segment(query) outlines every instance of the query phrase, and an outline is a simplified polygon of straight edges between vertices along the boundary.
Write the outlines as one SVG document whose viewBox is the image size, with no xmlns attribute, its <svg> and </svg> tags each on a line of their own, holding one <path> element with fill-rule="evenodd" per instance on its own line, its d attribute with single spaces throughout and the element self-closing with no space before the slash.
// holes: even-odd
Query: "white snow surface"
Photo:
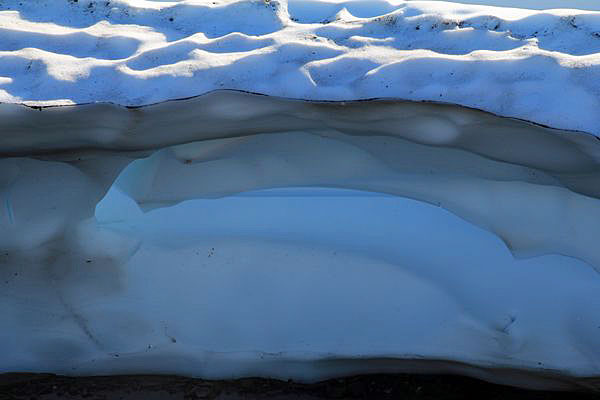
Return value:
<svg viewBox="0 0 600 400">
<path fill-rule="evenodd" d="M 289 98 L 316 100 L 352 100 L 374 98 L 397 98 L 419 101 L 438 101 L 458 104 L 563 129 L 580 130 L 600 136 L 600 24 L 600 12 L 571 9 L 534 10 L 432 1 L 247 0 L 179 1 L 114 0 L 103 2 L 89 0 L 69 1 L 40 0 L 35 2 L 4 0 L 0 4 L 0 102 L 45 105 L 110 102 L 122 105 L 137 106 L 199 95 L 219 89 L 233 89 Z M 593 2 L 550 2 L 548 6 L 569 5 L 596 8 Z M 486 1 L 496 5 L 515 5 L 508 1 Z"/>
<path fill-rule="evenodd" d="M 487 5 L 507 7 L 519 8 L 536 9 L 538 10 L 564 8 L 590 10 L 600 11 L 600 3 L 595 0 L 458 0 L 457 3 Z M 435 1 L 443 1 L 441 0 L 432 0 Z"/>
</svg>

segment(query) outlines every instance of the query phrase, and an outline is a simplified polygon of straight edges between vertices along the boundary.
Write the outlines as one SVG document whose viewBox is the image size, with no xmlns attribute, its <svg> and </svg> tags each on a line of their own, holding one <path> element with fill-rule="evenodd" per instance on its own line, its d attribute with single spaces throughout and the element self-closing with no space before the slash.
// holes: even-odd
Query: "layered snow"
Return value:
<svg viewBox="0 0 600 400">
<path fill-rule="evenodd" d="M 297 191 L 263 191 L 217 200 L 196 200 L 142 214 L 129 199 L 114 188 L 98 207 L 100 229 L 93 240 L 120 244 L 109 253 L 75 248 L 43 270 L 16 260 L 2 268 L 2 325 L 13 329 L 2 329 L 2 371 L 51 371 L 64 374 L 171 373 L 217 378 L 259 375 L 312 381 L 329 377 L 368 372 L 452 372 L 531 387 L 560 388 L 594 385 L 583 377 L 598 375 L 600 306 L 598 274 L 576 259 L 553 255 L 516 261 L 496 237 L 435 206 L 396 197 L 308 188 Z M 138 250 L 124 265 L 127 248 Z M 81 235 L 84 244 L 91 236 Z"/>
<path fill-rule="evenodd" d="M 29 2 L 6 0 L 0 4 L 0 102 L 36 105 L 106 102 L 136 106 L 199 95 L 218 89 L 233 89 L 283 97 L 316 100 L 350 100 L 382 97 L 445 102 L 463 105 L 564 129 L 579 130 L 600 135 L 599 88 L 600 13 L 570 9 L 543 11 L 437 2 L 375 0 L 367 2 L 258 0 L 246 1 L 185 1 L 177 2 L 120 0 L 103 2 L 89 0 L 56 2 L 52 0 Z"/>
<path fill-rule="evenodd" d="M 591 135 L 551 129 L 455 106 L 391 101 L 315 103 L 233 92 L 217 92 L 197 98 L 132 109 L 102 104 L 38 110 L 6 105 L 4 150 L 8 156 L 0 160 L 0 252 L 2 311 L 2 356 L 0 371 L 29 371 L 71 374 L 170 373 L 216 378 L 258 375 L 309 380 L 366 372 L 416 372 L 459 373 L 520 386 L 557 389 L 598 387 L 599 259 L 595 240 L 598 236 L 598 140 Z"/>
<path fill-rule="evenodd" d="M 51 161 L 68 161 L 73 181 L 72 200 L 81 202 L 89 216 L 94 212 L 90 207 L 113 182 L 120 170 L 134 158 L 153 156 L 134 164 L 117 183 L 141 205 L 160 203 L 170 205 L 190 198 L 223 196 L 250 190 L 292 186 L 327 186 L 366 190 L 414 198 L 441 206 L 499 235 L 516 254 L 538 255 L 550 252 L 577 257 L 600 270 L 600 259 L 593 240 L 599 234 L 597 224 L 600 170 L 600 146 L 596 138 L 587 134 L 554 130 L 455 106 L 382 101 L 366 102 L 322 103 L 288 100 L 239 92 L 222 91 L 188 100 L 130 109 L 104 104 L 52 108 L 40 111 L 19 106 L 7 106 L 3 152 L 12 156 L 33 154 Z M 35 184 L 37 174 L 52 173 L 39 163 L 30 171 L 29 162 L 9 158 L 3 161 L 9 197 L 15 180 L 25 187 Z M 24 229 L 34 230 L 35 224 L 8 224 L 1 228 L 12 247 L 17 247 Z M 6 221 L 10 221 L 17 210 L 24 216 L 32 215 L 28 203 L 37 201 L 35 197 L 27 202 L 7 201 Z M 59 197 L 54 202 L 55 209 L 70 221 L 70 203 Z M 41 236 L 37 244 L 49 240 L 49 236 Z M 560 229 L 563 224 L 574 227 L 568 231 Z M 178 145 L 161 153 L 155 150 Z M 87 187 L 98 184 L 94 191 Z"/>
<path fill-rule="evenodd" d="M 308 380 L 365 372 L 452 372 L 533 388 L 597 388 L 600 371 L 600 254 L 595 243 L 600 234 L 600 73 L 600 13 L 575 9 L 529 10 L 488 5 L 515 6 L 510 0 L 486 1 L 487 5 L 410 1 L 147 1 L 143 0 L 0 2 L 0 327 L 0 372 L 29 371 L 71 374 L 172 373 L 215 378 L 257 375 Z"/>
</svg>

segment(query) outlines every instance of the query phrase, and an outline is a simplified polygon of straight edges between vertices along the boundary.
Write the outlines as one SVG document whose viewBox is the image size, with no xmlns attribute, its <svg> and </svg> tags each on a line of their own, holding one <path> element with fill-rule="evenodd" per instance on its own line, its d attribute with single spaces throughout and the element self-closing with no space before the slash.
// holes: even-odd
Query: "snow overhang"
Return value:
<svg viewBox="0 0 600 400">
<path fill-rule="evenodd" d="M 597 333 L 599 302 L 592 289 L 600 286 L 600 255 L 594 242 L 600 233 L 600 103 L 600 14 L 578 10 L 537 11 L 429 2 L 342 3 L 265 1 L 187 2 L 114 1 L 109 5 L 81 0 L 77 3 L 24 5 L 5 1 L 0 10 L 0 99 L 0 249 L 4 250 L 5 298 L 31 318 L 22 323 L 7 314 L 5 324 L 18 330 L 37 329 L 35 306 L 59 319 L 44 323 L 39 335 L 5 336 L 13 346 L 0 370 L 25 369 L 66 373 L 148 373 L 147 360 L 169 359 L 162 371 L 190 374 L 212 356 L 219 362 L 203 376 L 258 374 L 277 376 L 280 363 L 290 368 L 289 376 L 311 379 L 359 370 L 351 359 L 371 360 L 364 370 L 418 369 L 422 358 L 432 371 L 449 370 L 494 379 L 486 370 L 504 369 L 497 379 L 513 384 L 556 388 L 593 383 L 599 373 L 600 344 Z M 475 279 L 465 276 L 462 283 L 447 279 L 454 255 L 429 263 L 415 255 L 414 268 L 398 277 L 386 271 L 399 260 L 374 261 L 382 241 L 407 253 L 418 244 L 383 237 L 360 255 L 349 252 L 335 262 L 326 251 L 308 249 L 303 241 L 268 246 L 256 238 L 281 234 L 274 228 L 252 236 L 253 246 L 224 230 L 216 240 L 179 225 L 171 237 L 211 239 L 253 261 L 230 261 L 237 267 L 219 277 L 186 270 L 173 278 L 179 285 L 194 279 L 220 282 L 227 291 L 245 265 L 265 277 L 291 253 L 289 265 L 323 276 L 323 268 L 353 288 L 361 266 L 373 267 L 373 279 L 382 285 L 389 278 L 403 282 L 399 289 L 421 299 L 404 310 L 414 329 L 395 337 L 392 333 L 403 329 L 386 308 L 373 324 L 392 335 L 372 346 L 350 334 L 347 347 L 335 345 L 335 333 L 305 331 L 314 343 L 305 348 L 295 342 L 254 340 L 240 331 L 237 341 L 218 340 L 220 333 L 205 337 L 181 314 L 157 320 L 146 312 L 156 306 L 149 300 L 130 302 L 131 293 L 148 296 L 121 279 L 145 264 L 156 288 L 170 262 L 189 262 L 188 247 L 153 253 L 152 246 L 171 246 L 148 226 L 159 214 L 138 215 L 132 200 L 144 210 L 173 206 L 187 200 L 217 198 L 266 190 L 314 187 L 384 194 L 417 200 L 462 218 L 454 232 L 464 243 L 497 237 L 505 244 L 478 258 L 503 291 L 509 292 L 518 279 L 514 304 L 502 296 L 487 305 Z M 140 332 L 150 345 L 124 340 L 106 329 L 113 322 L 96 308 L 105 303 L 122 314 L 143 313 Z M 534 323 L 522 315 L 549 311 L 538 305 L 555 301 L 551 290 L 530 305 L 527 300 L 537 278 L 565 288 L 556 296 L 567 305 Z M 102 221 L 95 207 L 100 203 L 114 215 L 121 206 L 133 212 L 118 217 L 119 228 Z M 263 297 L 301 311 L 301 291 L 295 296 Z M 179 301 L 164 298 L 162 307 L 188 307 L 198 300 L 187 291 Z M 230 301 L 221 299 L 224 305 L 205 310 L 197 319 L 212 326 L 220 321 L 210 317 Z M 344 360 L 319 375 L 312 362 Z M 315 296 L 347 296 L 343 289 L 326 286 Z M 120 201 L 99 203 L 111 188 L 122 196 Z M 530 261 L 541 264 L 522 275 L 514 267 Z M 68 356 L 38 350 L 52 342 Z M 448 237 L 437 241 L 441 254 L 453 248 Z M 254 282 L 241 289 L 262 292 L 270 286 Z M 414 332 L 443 332 L 428 342 Z M 200 203 L 187 211 L 192 219 L 209 203 Z M 299 328 L 291 322 L 278 332 L 284 337 Z M 185 339 L 176 347 L 171 335 L 176 329 Z M 332 311 L 353 314 L 331 299 Z M 363 303 L 375 308 L 384 306 L 383 298 Z M 246 320 L 243 315 L 231 314 L 228 324 Z M 249 255 L 260 252 L 271 261 L 263 263 Z M 504 260 L 501 249 L 508 249 L 516 259 Z M 447 292 L 457 305 L 446 310 Z M 431 231 L 446 225 L 422 222 Z M 353 266 L 347 277 L 338 264 Z M 512 368 L 522 372 L 523 382 L 513 376 Z M 26 302 L 19 296 L 40 290 Z M 351 235 L 341 236 L 346 246 L 351 246 Z M 558 342 L 565 351 L 548 352 Z M 315 237 L 327 227 L 314 225 Z M 299 211 L 311 219 L 310 206 Z M 280 281 L 291 293 L 298 288 Z M 388 358 L 405 364 L 385 364 Z"/>
</svg>

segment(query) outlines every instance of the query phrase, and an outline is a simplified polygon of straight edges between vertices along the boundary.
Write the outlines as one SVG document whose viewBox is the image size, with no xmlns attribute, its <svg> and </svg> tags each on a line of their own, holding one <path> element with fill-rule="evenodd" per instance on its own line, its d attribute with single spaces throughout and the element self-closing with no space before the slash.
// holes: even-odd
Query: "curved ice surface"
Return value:
<svg viewBox="0 0 600 400">
<path fill-rule="evenodd" d="M 243 1 L 136 1 L 22 2 L 3 0 L 0 15 L 0 326 L 11 327 L 0 332 L 0 371 L 36 371 L 75 374 L 122 373 L 178 373 L 208 377 L 261 375 L 312 380 L 341 374 L 384 371 L 457 372 L 530 387 L 597 387 L 600 374 L 599 309 L 600 255 L 595 242 L 600 234 L 600 145 L 598 103 L 599 14 L 578 10 L 533 11 L 435 2 Z"/>
<path fill-rule="evenodd" d="M 511 384 L 542 388 L 594 387 L 598 374 L 597 295 L 599 258 L 595 240 L 599 233 L 598 139 L 588 134 L 555 130 L 452 105 L 387 101 L 325 103 L 288 100 L 239 92 L 223 91 L 191 99 L 139 108 L 95 104 L 37 110 L 17 105 L 4 105 L 4 139 L 0 164 L 0 238 L 2 273 L 3 325 L 15 328 L 4 332 L 2 371 L 48 371 L 72 374 L 123 373 L 175 373 L 214 377 L 260 375 L 311 380 L 358 372 L 407 371 L 456 372 Z M 297 187 L 306 194 L 246 196 L 214 200 L 238 192 Z M 366 197 L 339 191 L 341 187 L 396 195 Z M 314 185 L 338 190 L 321 196 Z M 110 194 L 93 210 L 116 178 Z M 165 207 L 143 214 L 134 202 L 147 209 Z M 398 198 L 410 197 L 430 204 Z"/>
</svg>

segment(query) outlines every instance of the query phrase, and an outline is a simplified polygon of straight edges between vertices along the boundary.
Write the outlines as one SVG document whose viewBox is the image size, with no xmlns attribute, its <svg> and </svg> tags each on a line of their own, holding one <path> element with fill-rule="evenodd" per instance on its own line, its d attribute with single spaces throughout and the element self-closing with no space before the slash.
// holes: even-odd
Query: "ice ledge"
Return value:
<svg viewBox="0 0 600 400">
<path fill-rule="evenodd" d="M 600 216 L 596 203 L 600 193 L 600 144 L 598 138 L 587 134 L 553 129 L 454 105 L 393 101 L 314 102 L 292 100 L 235 91 L 217 91 L 203 96 L 134 108 L 103 104 L 43 108 L 38 111 L 18 105 L 0 105 L 5 117 L 0 123 L 4 134 L 0 147 L 8 190 L 15 179 L 36 181 L 35 174 L 50 173 L 42 163 L 13 157 L 32 157 L 60 164 L 55 174 L 70 174 L 83 186 L 96 185 L 84 197 L 102 196 L 122 169 L 135 158 L 143 158 L 129 168 L 118 181 L 123 189 L 142 206 L 169 204 L 200 197 L 220 197 L 250 190 L 297 186 L 323 186 L 365 190 L 414 198 L 441 206 L 499 235 L 515 254 L 532 255 L 555 253 L 576 257 L 599 269 L 600 257 L 592 241 L 600 234 L 593 221 Z M 8 233 L 23 226 L 9 224 L 5 227 L 8 243 L 11 237 L 20 236 Z M 13 213 L 6 207 L 6 217 L 9 222 Z M 562 226 L 572 226 L 574 231 L 567 233 Z M 93 215 L 88 203 L 85 212 Z"/>
</svg>

